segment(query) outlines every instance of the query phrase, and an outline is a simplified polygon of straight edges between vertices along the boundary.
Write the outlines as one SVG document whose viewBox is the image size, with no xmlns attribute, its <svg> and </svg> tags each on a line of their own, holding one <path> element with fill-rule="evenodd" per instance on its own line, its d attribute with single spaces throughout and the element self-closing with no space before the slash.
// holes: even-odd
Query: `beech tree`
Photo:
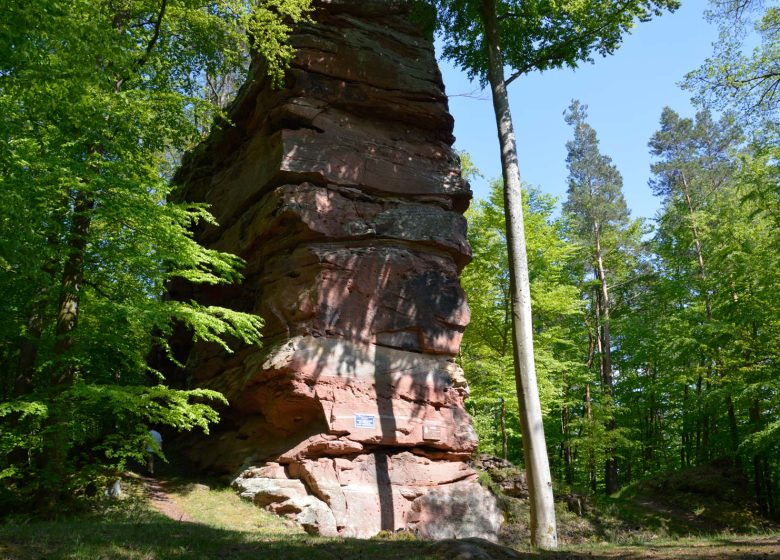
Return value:
<svg viewBox="0 0 780 560">
<path fill-rule="evenodd" d="M 501 153 L 513 323 L 513 344 L 525 463 L 529 486 L 532 544 L 542 548 L 556 548 L 557 540 L 552 484 L 545 442 L 533 355 L 533 337 L 519 172 L 515 136 L 506 88 L 513 80 L 529 72 L 565 66 L 576 67 L 581 61 L 590 61 L 593 54 L 610 55 L 619 45 L 623 36 L 637 20 L 647 20 L 667 9 L 677 9 L 678 0 L 628 0 L 617 3 L 607 0 L 595 0 L 552 3 L 540 0 L 431 0 L 430 4 L 437 10 L 437 27 L 445 39 L 443 55 L 457 63 L 472 77 L 477 77 L 483 85 L 490 84 Z M 510 76 L 505 77 L 505 65 L 512 69 Z"/>
<path fill-rule="evenodd" d="M 172 0 L 12 0 L 4 3 L 0 34 L 0 179 L 0 308 L 3 316 L 0 385 L 0 476 L 3 480 L 3 499 L 29 498 L 32 493 L 53 506 L 61 496 L 75 496 L 91 480 L 143 455 L 148 423 L 167 424 L 179 429 L 206 428 L 217 414 L 205 403 L 221 395 L 207 391 L 176 391 L 166 388 L 160 373 L 148 370 L 145 357 L 154 343 L 163 346 L 174 322 L 186 324 L 197 338 L 225 345 L 227 336 L 258 344 L 260 319 L 226 309 L 164 299 L 165 284 L 175 278 L 210 284 L 238 281 L 241 259 L 197 245 L 189 230 L 195 223 L 213 220 L 205 206 L 170 202 L 170 152 L 180 153 L 196 144 L 221 109 L 203 95 L 207 76 L 226 75 L 247 65 L 250 48 L 265 58 L 268 71 L 277 81 L 293 52 L 284 43 L 292 23 L 305 17 L 309 0 L 214 1 Z"/>
</svg>

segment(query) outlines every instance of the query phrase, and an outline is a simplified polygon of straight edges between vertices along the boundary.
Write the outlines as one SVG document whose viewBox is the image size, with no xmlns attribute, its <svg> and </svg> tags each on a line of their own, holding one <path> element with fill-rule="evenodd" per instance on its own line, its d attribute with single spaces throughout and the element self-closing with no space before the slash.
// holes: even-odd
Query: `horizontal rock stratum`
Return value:
<svg viewBox="0 0 780 560">
<path fill-rule="evenodd" d="M 172 295 L 258 314 L 265 318 L 264 348 L 242 348 L 231 355 L 214 346 L 173 341 L 176 354 L 187 363 L 191 383 L 221 391 L 231 403 L 211 437 L 193 444 L 191 454 L 203 469 L 236 473 L 235 489 L 259 506 L 295 519 L 311 533 L 368 537 L 380 532 L 406 529 L 428 538 L 467 536 L 495 538 L 502 518 L 492 495 L 481 487 L 467 461 L 478 445 L 476 435 L 463 403 L 469 392 L 461 371 L 454 361 L 470 314 L 458 276 L 471 257 L 463 214 L 472 195 L 452 147 L 452 121 L 432 45 L 409 15 L 410 1 L 318 1 L 313 23 L 299 27 L 290 39 L 298 50 L 283 89 L 272 88 L 258 65 L 230 111 L 235 126 L 221 128 L 187 158 L 177 177 L 184 200 L 209 203 L 220 224 L 198 230 L 198 239 L 210 247 L 238 254 L 248 262 L 241 287 L 175 288 Z"/>
</svg>

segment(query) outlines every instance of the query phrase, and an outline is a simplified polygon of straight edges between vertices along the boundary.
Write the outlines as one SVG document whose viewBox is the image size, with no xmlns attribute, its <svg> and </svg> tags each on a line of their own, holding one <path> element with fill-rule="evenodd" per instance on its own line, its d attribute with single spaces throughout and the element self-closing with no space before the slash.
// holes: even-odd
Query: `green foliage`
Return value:
<svg viewBox="0 0 780 560">
<path fill-rule="evenodd" d="M 575 136 L 567 146 L 570 181 L 563 222 L 555 222 L 556 239 L 568 248 L 568 257 L 560 258 L 556 241 L 535 245 L 534 201 L 527 212 L 534 320 L 546 433 L 561 449 L 553 463 L 569 485 L 598 487 L 602 462 L 616 458 L 622 483 L 671 469 L 701 466 L 725 456 L 747 474 L 763 514 L 778 515 L 780 488 L 780 394 L 777 389 L 780 364 L 776 341 L 780 339 L 780 187 L 777 119 L 779 8 L 774 3 L 717 1 L 710 16 L 720 24 L 722 35 L 714 55 L 686 81 L 701 100 L 727 111 L 717 119 L 706 109 L 687 119 L 667 108 L 649 145 L 653 159 L 650 188 L 663 200 L 653 237 L 645 223 L 630 218 L 621 191 L 623 181 L 609 158 L 600 153 L 595 132 L 586 122 L 585 106 L 574 101 L 567 115 Z M 498 49 L 512 73 L 503 85 L 530 71 L 579 64 L 597 54 L 611 53 L 634 22 L 677 7 L 677 2 L 525 2 L 478 0 L 434 1 L 446 56 L 486 84 L 489 66 L 484 28 L 487 15 L 497 14 Z M 464 337 L 462 361 L 473 389 L 470 405 L 486 452 L 501 453 L 500 401 L 513 395 L 507 266 L 500 193 L 496 191 L 469 214 L 475 261 L 463 274 L 472 312 L 472 325 Z M 518 438 L 516 412 L 507 407 L 508 438 Z M 557 269 L 557 278 L 541 289 L 539 271 Z M 742 48 L 756 38 L 758 44 L 751 54 Z M 560 303 L 559 315 L 544 312 Z M 745 145 L 743 129 L 752 133 Z"/>
<path fill-rule="evenodd" d="M 743 0 L 739 2 L 725 1 L 713 1 L 709 19 L 718 24 L 720 29 L 719 40 L 714 43 L 714 53 L 700 67 L 686 76 L 685 88 L 694 92 L 699 103 L 721 109 L 728 108 L 736 109 L 742 123 L 761 134 L 765 134 L 764 124 L 768 124 L 774 129 L 777 125 L 777 111 L 780 106 L 778 91 L 780 84 L 780 6 L 774 1 Z M 755 47 L 750 50 L 746 46 L 754 43 Z"/>
<path fill-rule="evenodd" d="M 667 107 L 661 117 L 660 128 L 650 141 L 654 175 L 650 185 L 662 201 L 654 237 L 646 244 L 653 257 L 638 269 L 627 300 L 630 305 L 618 320 L 622 335 L 617 346 L 617 362 L 621 373 L 616 396 L 622 424 L 632 430 L 633 446 L 625 449 L 634 476 L 641 477 L 659 471 L 691 466 L 704 466 L 714 459 L 726 458 L 749 477 L 764 515 L 777 513 L 772 496 L 778 489 L 778 431 L 774 420 L 778 412 L 777 375 L 779 362 L 776 349 L 780 313 L 778 287 L 777 185 L 773 149 L 763 142 L 745 146 L 734 116 L 726 113 L 718 122 L 705 110 L 685 119 Z"/>
<path fill-rule="evenodd" d="M 222 111 L 205 94 L 208 77 L 241 72 L 247 65 L 250 47 L 265 60 L 268 73 L 278 82 L 292 53 L 284 41 L 292 24 L 306 18 L 310 0 L 262 0 L 255 5 L 239 0 L 128 0 L 119 3 L 105 0 L 6 1 L 0 32 L 0 137 L 0 234 L 0 310 L 4 318 L 0 331 L 0 387 L 2 443 L 0 469 L 19 486 L 66 493 L 72 489 L 67 479 L 78 470 L 85 477 L 116 468 L 144 449 L 140 442 L 150 421 L 188 430 L 217 420 L 216 412 L 201 399 L 213 400 L 216 395 L 197 392 L 182 393 L 148 385 L 161 378 L 147 367 L 147 354 L 156 347 L 165 348 L 175 325 L 185 325 L 195 338 L 227 347 L 227 340 L 259 344 L 261 318 L 226 309 L 168 300 L 164 295 L 170 281 L 215 284 L 239 281 L 242 260 L 201 246 L 193 239 L 192 227 L 215 222 L 205 206 L 172 202 L 171 167 L 178 154 L 194 146 Z"/>
<path fill-rule="evenodd" d="M 537 0 L 500 0 L 495 2 L 504 59 L 514 74 L 506 81 L 511 82 L 515 77 L 532 72 L 564 67 L 576 68 L 581 62 L 591 62 L 595 54 L 606 56 L 613 53 L 620 45 L 623 35 L 631 30 L 637 21 L 646 21 L 666 10 L 675 10 L 680 4 L 678 0 L 635 0 L 620 2 L 608 0 L 572 0 L 560 2 Z M 478 78 L 483 85 L 487 82 L 488 58 L 479 10 L 491 3 L 480 0 L 430 0 L 438 13 L 438 29 L 443 33 L 444 43 L 443 56 L 461 66 L 471 78 Z"/>
<path fill-rule="evenodd" d="M 275 84 L 281 85 L 284 77 L 284 71 L 291 61 L 295 51 L 286 41 L 289 34 L 292 30 L 291 24 L 306 20 L 310 10 L 311 0 L 259 0 L 250 14 L 246 24 L 252 49 L 266 60 L 268 67 L 268 73 L 272 78 Z M 235 5 L 232 10 L 239 13 L 241 8 L 245 9 L 245 3 L 234 1 Z"/>
<path fill-rule="evenodd" d="M 0 421 L 5 425 L 0 442 L 0 457 L 24 456 L 24 460 L 12 461 L 0 472 L 7 498 L 18 500 L 20 496 L 34 497 L 36 491 L 57 486 L 71 500 L 95 490 L 95 483 L 132 465 L 144 465 L 147 449 L 151 444 L 147 425 L 166 425 L 178 430 L 202 429 L 207 434 L 209 424 L 218 421 L 218 415 L 210 403 L 227 403 L 220 393 L 202 389 L 183 391 L 171 389 L 162 385 L 151 386 L 133 385 L 98 385 L 79 382 L 61 392 L 36 391 L 20 398 L 0 404 Z M 49 480 L 45 479 L 53 472 L 44 466 L 46 442 L 64 435 L 68 452 L 65 465 L 60 469 L 67 476 Z M 55 415 L 61 410 L 69 410 L 68 416 Z"/>
<path fill-rule="evenodd" d="M 567 142 L 568 194 L 563 209 L 569 225 L 569 234 L 583 249 L 578 274 L 582 297 L 586 304 L 585 321 L 588 333 L 587 365 L 592 378 L 583 380 L 586 391 L 593 387 L 590 403 L 586 403 L 585 414 L 573 417 L 569 431 L 578 433 L 569 444 L 575 452 L 581 450 L 588 459 L 588 468 L 591 488 L 595 491 L 596 465 L 606 461 L 606 489 L 609 494 L 618 489 L 616 460 L 624 458 L 623 450 L 630 446 L 629 432 L 618 422 L 618 404 L 615 398 L 615 370 L 612 354 L 620 334 L 616 321 L 621 311 L 623 295 L 639 265 L 639 239 L 643 232 L 641 220 L 631 220 L 622 191 L 622 177 L 610 158 L 600 153 L 596 132 L 586 121 L 588 107 L 575 100 L 565 114 L 566 122 L 574 128 L 574 139 Z M 573 481 L 573 472 L 567 477 Z"/>
<path fill-rule="evenodd" d="M 594 245 L 594 230 L 606 233 L 626 226 L 629 220 L 629 213 L 622 191 L 623 184 L 622 177 L 610 157 L 600 153 L 595 130 L 587 122 L 587 105 L 583 105 L 577 100 L 573 100 L 565 116 L 566 121 L 574 130 L 574 139 L 567 143 L 568 195 L 562 210 L 569 216 L 570 223 L 581 242 L 588 245 Z"/>
<path fill-rule="evenodd" d="M 500 430 L 501 398 L 506 406 L 506 421 L 510 458 L 516 462 L 521 459 L 519 442 L 520 432 L 511 342 L 511 319 L 509 305 L 509 281 L 501 183 L 495 182 L 488 200 L 480 201 L 468 211 L 469 239 L 474 256 L 472 264 L 463 271 L 462 283 L 467 293 L 472 319 L 463 340 L 461 362 L 472 389 L 468 405 L 473 415 L 483 450 L 498 455 L 502 452 L 502 436 Z M 535 330 L 535 352 L 542 404 L 545 410 L 559 406 L 561 398 L 559 379 L 580 367 L 573 356 L 572 329 L 580 310 L 576 287 L 570 283 L 565 268 L 574 256 L 575 247 L 562 240 L 561 224 L 551 218 L 555 199 L 530 188 L 525 208 L 530 280 Z"/>
</svg>

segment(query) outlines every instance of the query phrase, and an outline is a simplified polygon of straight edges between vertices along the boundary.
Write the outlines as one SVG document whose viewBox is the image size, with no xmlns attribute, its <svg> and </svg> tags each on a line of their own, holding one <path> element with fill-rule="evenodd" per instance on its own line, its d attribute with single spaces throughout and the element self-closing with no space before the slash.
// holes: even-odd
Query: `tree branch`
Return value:
<svg viewBox="0 0 780 560">
<path fill-rule="evenodd" d="M 589 39 L 594 36 L 599 34 L 612 23 L 608 22 L 594 29 L 589 32 L 579 36 L 575 35 L 566 41 L 557 45 L 551 45 L 547 48 L 554 48 L 558 50 L 564 49 L 584 39 Z M 546 58 L 540 54 L 531 62 L 513 73 L 509 78 L 504 81 L 506 87 L 519 77 L 538 67 Z M 611 16 L 610 20 L 615 16 L 623 14 L 629 6 L 629 2 L 625 0 Z M 546 60 L 549 61 L 556 59 L 552 56 L 547 56 Z"/>
<path fill-rule="evenodd" d="M 154 30 L 153 35 L 146 47 L 144 54 L 138 59 L 136 63 L 138 67 L 142 66 L 147 60 L 159 39 L 161 29 L 161 25 L 167 6 L 168 0 L 162 0 L 160 10 L 154 25 Z"/>
<path fill-rule="evenodd" d="M 158 41 L 160 36 L 162 22 L 167 8 L 168 0 L 162 0 L 161 5 L 154 24 L 154 31 L 146 47 L 144 52 L 136 61 L 136 68 L 140 69 L 147 61 Z M 116 81 L 114 88 L 117 93 L 121 90 L 122 86 L 127 79 L 125 76 Z"/>
</svg>

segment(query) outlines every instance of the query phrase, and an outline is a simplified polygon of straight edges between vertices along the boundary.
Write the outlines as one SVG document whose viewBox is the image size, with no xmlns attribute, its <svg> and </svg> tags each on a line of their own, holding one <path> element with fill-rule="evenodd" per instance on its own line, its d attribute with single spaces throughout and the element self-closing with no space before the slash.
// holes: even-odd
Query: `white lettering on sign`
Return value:
<svg viewBox="0 0 780 560">
<path fill-rule="evenodd" d="M 435 424 L 427 424 L 427 423 L 423 425 L 423 440 L 440 440 L 442 433 L 442 426 Z"/>
<path fill-rule="evenodd" d="M 376 426 L 376 416 L 369 414 L 354 414 L 354 428 L 363 428 L 374 429 Z"/>
</svg>

